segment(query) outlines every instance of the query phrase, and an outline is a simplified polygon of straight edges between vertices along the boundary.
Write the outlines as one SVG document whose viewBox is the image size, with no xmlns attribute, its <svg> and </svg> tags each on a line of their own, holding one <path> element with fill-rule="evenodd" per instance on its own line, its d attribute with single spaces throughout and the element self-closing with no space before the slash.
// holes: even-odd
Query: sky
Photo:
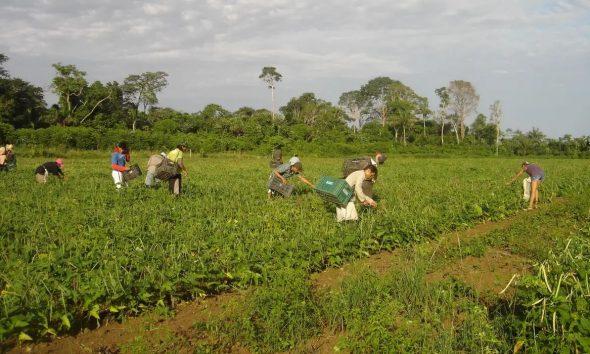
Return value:
<svg viewBox="0 0 590 354">
<path fill-rule="evenodd" d="M 291 98 L 308 91 L 336 104 L 342 92 L 355 90 L 374 77 L 387 76 L 401 81 L 429 99 L 432 108 L 438 104 L 434 90 L 454 80 L 469 80 L 480 94 L 479 112 L 489 115 L 489 107 L 496 99 L 502 102 L 505 128 L 528 130 L 536 126 L 552 137 L 570 134 L 577 136 L 590 134 L 590 0 L 555 1 L 511 0 L 395 0 L 174 0 L 157 2 L 114 0 L 89 1 L 77 0 L 0 0 L 0 52 L 11 58 L 6 65 L 12 76 L 22 78 L 44 88 L 49 104 L 57 100 L 50 92 L 50 82 L 54 75 L 52 63 L 73 64 L 87 73 L 89 81 L 123 81 L 126 76 L 147 71 L 166 71 L 169 75 L 169 85 L 160 95 L 160 105 L 188 112 L 198 112 L 208 103 L 217 103 L 232 111 L 243 106 L 270 108 L 270 92 L 258 78 L 263 66 L 274 66 L 284 76 L 276 91 L 277 105 L 283 105 Z"/>
</svg>

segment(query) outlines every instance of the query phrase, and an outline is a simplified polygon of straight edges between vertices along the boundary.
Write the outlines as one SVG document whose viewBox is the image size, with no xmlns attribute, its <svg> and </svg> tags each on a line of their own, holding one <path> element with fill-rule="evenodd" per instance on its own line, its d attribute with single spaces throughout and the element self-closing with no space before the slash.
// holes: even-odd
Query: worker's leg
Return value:
<svg viewBox="0 0 590 354">
<path fill-rule="evenodd" d="M 336 212 L 336 217 L 338 222 L 345 221 L 353 220 L 358 220 L 358 216 L 354 202 L 349 202 L 346 207 L 337 207 Z"/>
<path fill-rule="evenodd" d="M 529 206 L 528 209 L 530 210 L 536 207 L 536 201 L 538 197 L 537 195 L 538 191 L 538 185 L 539 181 L 535 179 L 533 179 L 531 183 L 531 194 L 529 202 Z"/>
<path fill-rule="evenodd" d="M 121 172 L 114 170 L 112 172 L 112 177 L 114 182 L 117 189 L 121 189 L 123 185 L 123 175 Z"/>
<path fill-rule="evenodd" d="M 151 187 L 154 185 L 155 181 L 155 177 L 153 172 L 148 169 L 147 174 L 146 172 L 146 176 L 145 183 L 146 187 Z"/>
</svg>

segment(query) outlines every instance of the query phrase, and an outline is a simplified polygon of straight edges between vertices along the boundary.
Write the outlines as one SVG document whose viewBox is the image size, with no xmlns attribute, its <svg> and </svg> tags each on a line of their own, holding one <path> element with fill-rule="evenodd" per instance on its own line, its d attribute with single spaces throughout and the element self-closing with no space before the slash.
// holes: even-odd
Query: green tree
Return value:
<svg viewBox="0 0 590 354">
<path fill-rule="evenodd" d="M 45 112 L 46 106 L 42 89 L 18 78 L 0 78 L 0 121 L 10 124 L 16 128 L 32 128 L 37 127 L 41 116 Z"/>
<path fill-rule="evenodd" d="M 62 65 L 60 62 L 52 65 L 56 71 L 56 75 L 52 81 L 51 87 L 54 93 L 58 95 L 59 99 L 59 105 L 61 109 L 61 116 L 60 125 L 70 124 L 73 120 L 73 115 L 82 102 L 81 98 L 84 90 L 87 86 L 87 82 L 85 78 L 86 72 L 78 70 L 75 65 Z"/>
<path fill-rule="evenodd" d="M 282 74 L 276 71 L 276 67 L 264 67 L 259 77 L 267 86 L 271 91 L 271 97 L 272 107 L 271 111 L 273 120 L 275 115 L 275 98 L 274 92 L 276 88 L 276 84 L 282 80 Z"/>
<path fill-rule="evenodd" d="M 9 59 L 7 56 L 2 53 L 0 53 L 0 78 L 8 78 L 9 76 L 9 75 L 8 71 L 4 68 L 3 64 Z"/>
<path fill-rule="evenodd" d="M 360 88 L 360 99 L 366 109 L 365 110 L 369 120 L 374 119 L 378 119 L 381 123 L 382 127 L 386 126 L 388 119 L 388 99 L 390 88 L 395 84 L 400 82 L 387 77 L 379 77 L 372 79 Z"/>
<path fill-rule="evenodd" d="M 139 110 L 141 106 L 145 115 L 147 108 L 156 105 L 158 102 L 157 94 L 163 90 L 168 84 L 167 78 L 168 74 L 159 70 L 158 72 L 145 72 L 141 74 L 137 74 L 129 75 L 124 81 L 122 88 L 125 102 L 133 108 L 132 123 L 132 130 L 135 131 L 139 116 Z"/>
</svg>

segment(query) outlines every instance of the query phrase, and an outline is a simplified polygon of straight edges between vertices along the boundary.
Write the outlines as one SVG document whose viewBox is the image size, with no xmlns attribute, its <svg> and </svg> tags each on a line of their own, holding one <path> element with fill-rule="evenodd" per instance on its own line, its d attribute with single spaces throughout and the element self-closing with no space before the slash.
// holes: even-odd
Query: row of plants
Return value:
<svg viewBox="0 0 590 354">
<path fill-rule="evenodd" d="M 478 159 L 390 159 L 381 169 L 376 191 L 380 207 L 375 210 L 363 210 L 359 224 L 337 224 L 334 220 L 334 207 L 325 203 L 302 185 L 291 199 L 266 200 L 267 159 L 254 156 L 217 155 L 209 158 L 192 157 L 187 160 L 190 176 L 185 182 L 185 195 L 175 200 L 164 190 L 145 190 L 139 181 L 120 193 L 116 193 L 110 177 L 108 157 L 82 154 L 66 160 L 66 182 L 54 181 L 41 187 L 33 182 L 32 171 L 43 160 L 37 157 L 19 159 L 19 170 L 0 178 L 0 201 L 5 207 L 0 217 L 0 333 L 2 340 L 14 337 L 40 339 L 94 324 L 100 319 L 138 313 L 148 308 L 261 283 L 279 269 L 294 268 L 310 273 L 382 250 L 433 238 L 445 231 L 466 227 L 477 221 L 504 218 L 522 207 L 519 187 L 507 188 L 503 183 L 519 165 L 517 160 Z M 547 160 L 541 162 L 549 174 L 542 193 L 550 198 L 588 187 L 588 166 L 577 160 Z M 341 159 L 303 158 L 307 177 L 315 181 L 322 175 L 339 176 Z M 149 156 L 140 154 L 132 157 L 141 164 Z"/>
</svg>

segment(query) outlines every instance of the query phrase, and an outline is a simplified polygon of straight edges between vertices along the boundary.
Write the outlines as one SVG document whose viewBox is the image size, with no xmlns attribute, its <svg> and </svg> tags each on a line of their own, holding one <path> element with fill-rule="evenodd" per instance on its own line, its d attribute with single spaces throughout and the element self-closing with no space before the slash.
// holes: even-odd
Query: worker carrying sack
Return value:
<svg viewBox="0 0 590 354">
<path fill-rule="evenodd" d="M 345 160 L 343 164 L 342 171 L 343 178 L 348 177 L 353 172 L 365 169 L 365 167 L 369 166 L 372 162 L 371 158 L 367 156 L 363 157 L 352 158 Z"/>
<path fill-rule="evenodd" d="M 155 177 L 160 180 L 165 181 L 171 179 L 179 174 L 179 170 L 178 165 L 167 158 L 164 158 L 160 164 L 156 168 Z"/>
</svg>

